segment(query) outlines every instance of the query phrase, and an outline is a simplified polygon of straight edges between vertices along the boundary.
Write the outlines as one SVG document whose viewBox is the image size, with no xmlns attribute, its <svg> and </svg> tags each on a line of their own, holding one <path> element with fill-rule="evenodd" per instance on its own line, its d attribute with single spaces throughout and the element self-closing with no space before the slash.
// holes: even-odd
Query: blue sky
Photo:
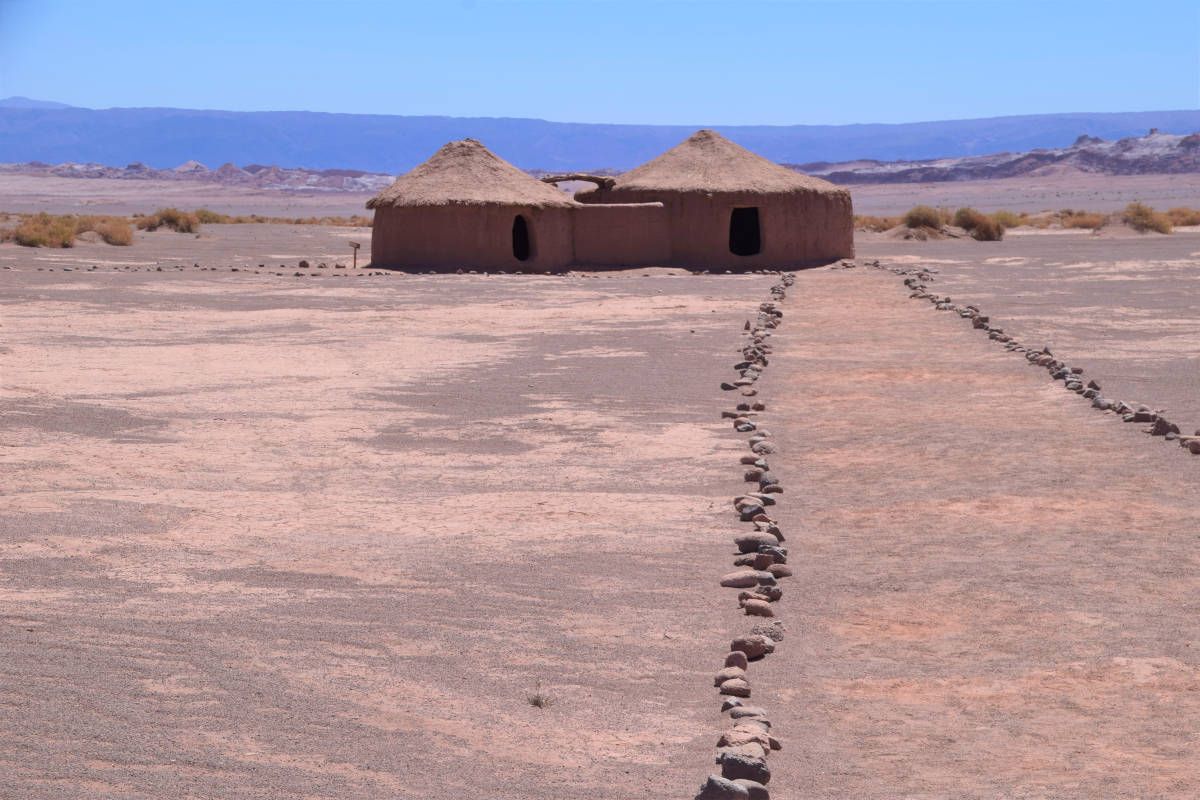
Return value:
<svg viewBox="0 0 1200 800">
<path fill-rule="evenodd" d="M 1200 2 L 1009 1 L 835 2 L 729 0 L 725 2 L 450 0 L 435 2 L 163 2 L 0 0 L 0 96 L 22 95 L 92 107 L 135 106 L 523 117 L 586 122 L 710 124 L 771 124 L 897 122 L 1072 111 L 1126 111 L 1200 108 Z"/>
</svg>

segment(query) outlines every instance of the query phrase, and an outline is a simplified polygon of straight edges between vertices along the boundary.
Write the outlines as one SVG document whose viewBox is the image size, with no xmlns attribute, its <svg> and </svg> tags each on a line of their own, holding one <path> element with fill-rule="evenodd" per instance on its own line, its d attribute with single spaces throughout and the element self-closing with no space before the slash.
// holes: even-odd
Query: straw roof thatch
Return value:
<svg viewBox="0 0 1200 800">
<path fill-rule="evenodd" d="M 665 190 L 688 192 L 775 193 L 806 192 L 843 192 L 846 191 L 826 181 L 799 173 L 768 160 L 734 143 L 712 130 L 699 130 L 688 139 L 654 159 L 616 178 L 615 190 Z"/>
<path fill-rule="evenodd" d="M 368 208 L 408 206 L 434 206 L 463 205 L 467 206 L 508 205 L 543 207 L 571 207 L 577 205 L 559 189 L 540 181 L 497 156 L 475 139 L 447 143 L 428 160 L 399 178 L 367 203 Z"/>
</svg>

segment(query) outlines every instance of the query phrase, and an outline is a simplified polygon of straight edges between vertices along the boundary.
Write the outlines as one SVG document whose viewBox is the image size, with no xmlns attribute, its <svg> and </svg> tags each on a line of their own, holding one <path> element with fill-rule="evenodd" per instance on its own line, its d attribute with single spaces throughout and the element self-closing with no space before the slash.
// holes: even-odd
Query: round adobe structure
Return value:
<svg viewBox="0 0 1200 800">
<path fill-rule="evenodd" d="M 662 202 L 666 208 L 671 265 L 692 268 L 750 269 L 811 266 L 854 256 L 853 213 L 849 192 L 824 180 L 801 174 L 756 155 L 710 130 L 701 130 L 679 145 L 647 163 L 616 178 L 612 185 L 578 192 L 574 199 L 585 204 Z"/>
<path fill-rule="evenodd" d="M 478 141 L 467 139 L 446 144 L 431 158 L 397 180 L 366 204 L 375 211 L 372 233 L 372 266 L 408 269 L 479 269 L 545 272 L 565 268 L 573 261 L 573 210 L 579 206 L 555 188 L 541 182 L 490 152 Z"/>
</svg>

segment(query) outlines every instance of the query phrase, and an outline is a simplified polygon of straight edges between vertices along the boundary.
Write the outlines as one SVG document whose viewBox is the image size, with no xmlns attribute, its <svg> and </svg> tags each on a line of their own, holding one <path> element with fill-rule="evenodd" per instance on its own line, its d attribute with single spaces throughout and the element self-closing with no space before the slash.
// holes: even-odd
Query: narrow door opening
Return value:
<svg viewBox="0 0 1200 800">
<path fill-rule="evenodd" d="M 729 238 L 729 248 L 732 254 L 742 256 L 749 256 L 758 254 L 761 250 L 761 234 L 758 207 L 753 207 L 733 208 L 730 219 Z"/>
<path fill-rule="evenodd" d="M 513 221 L 512 232 L 512 251 L 515 258 L 520 261 L 527 261 L 532 255 L 531 239 L 528 224 L 523 215 L 517 215 Z"/>
</svg>

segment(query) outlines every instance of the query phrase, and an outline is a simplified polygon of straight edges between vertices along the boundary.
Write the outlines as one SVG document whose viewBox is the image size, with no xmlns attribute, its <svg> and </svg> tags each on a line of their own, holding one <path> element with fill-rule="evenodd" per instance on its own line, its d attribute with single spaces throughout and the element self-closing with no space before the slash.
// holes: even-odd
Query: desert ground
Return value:
<svg viewBox="0 0 1200 800">
<path fill-rule="evenodd" d="M 370 247 L 367 229 L 277 225 L 207 225 L 197 235 L 143 231 L 131 248 L 84 242 L 66 251 L 0 246 L 0 582 L 0 758 L 11 797 L 690 798 L 709 773 L 724 720 L 712 679 L 734 638 L 756 627 L 719 579 L 733 567 L 747 438 L 720 416 L 744 397 L 722 389 L 777 276 L 645 270 L 557 275 L 425 275 L 346 269 L 351 239 Z M 748 667 L 753 704 L 766 707 L 783 750 L 770 756 L 773 798 L 1189 798 L 1200 795 L 1200 590 L 1198 546 L 1200 457 L 1096 409 L 956 316 L 914 299 L 891 268 L 929 268 L 936 290 L 980 307 L 1021 341 L 1049 346 L 1116 396 L 1165 410 L 1189 432 L 1200 427 L 1200 317 L 1194 307 L 1200 233 L 1162 235 L 1010 234 L 1003 242 L 912 241 L 862 234 L 855 265 L 797 272 L 756 398 L 777 452 L 766 456 L 785 489 L 770 511 L 785 535 L 793 577 L 780 581 L 776 652 Z M 361 213 L 360 201 L 312 198 L 306 210 L 219 197 L 169 204 L 278 215 Z M 81 198 L 42 188 L 58 209 L 130 214 L 168 204 L 156 195 Z M 854 189 L 858 211 L 895 214 L 894 199 Z"/>
<path fill-rule="evenodd" d="M 304 191 L 275 191 L 179 181 L 64 178 L 5 174 L 0 212 L 28 213 L 43 211 L 60 214 L 130 214 L 150 212 L 159 207 L 210 208 L 229 214 L 257 214 L 281 217 L 361 215 L 371 194 Z M 856 214 L 899 215 L 917 203 L 948 207 L 973 206 L 989 211 L 1001 209 L 1033 212 L 1071 208 L 1114 212 L 1135 199 L 1160 208 L 1200 205 L 1200 177 L 1193 175 L 1092 175 L 1059 171 L 1040 177 L 913 184 L 871 184 L 851 186 Z M 564 189 L 580 188 L 581 184 L 564 184 Z"/>
</svg>

